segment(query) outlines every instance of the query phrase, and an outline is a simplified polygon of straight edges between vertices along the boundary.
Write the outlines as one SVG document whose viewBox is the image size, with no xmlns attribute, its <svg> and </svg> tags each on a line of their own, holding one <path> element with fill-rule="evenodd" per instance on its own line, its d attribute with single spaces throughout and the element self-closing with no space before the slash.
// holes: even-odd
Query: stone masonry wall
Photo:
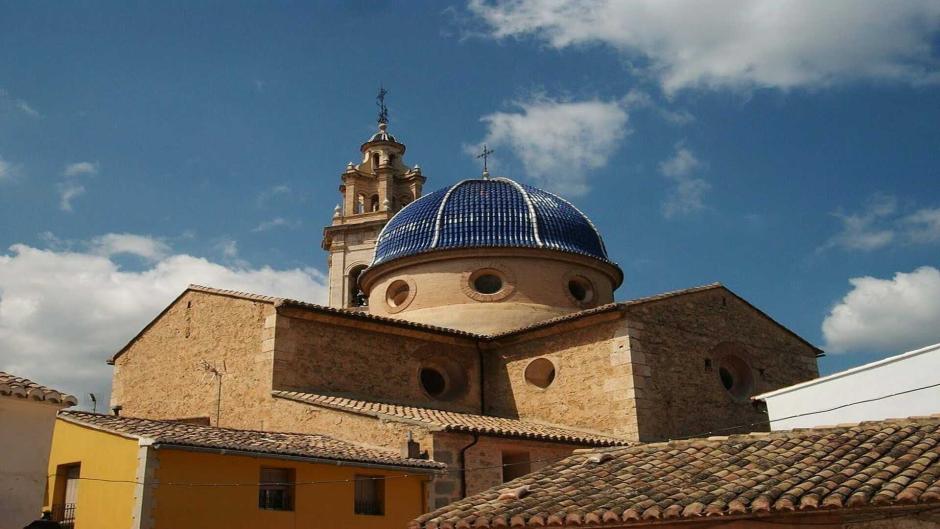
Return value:
<svg viewBox="0 0 940 529">
<path fill-rule="evenodd" d="M 302 312 L 283 311 L 277 315 L 275 349 L 274 389 L 278 389 L 342 395 L 373 401 L 389 401 L 405 405 L 415 405 L 462 412 L 479 413 L 479 382 L 478 355 L 473 343 L 444 336 L 439 337 L 414 332 L 396 333 L 393 327 L 381 333 L 375 325 L 362 325 L 346 321 L 338 323 L 306 318 Z M 425 366 L 433 367 L 447 374 L 449 383 L 460 389 L 445 399 L 434 398 L 425 393 L 419 381 L 419 370 Z"/>
<path fill-rule="evenodd" d="M 484 436 L 479 436 L 477 442 L 465 452 L 466 461 L 462 463 L 467 468 L 466 481 L 467 495 L 473 495 L 503 483 L 502 455 L 504 451 L 529 453 L 531 471 L 536 471 L 553 462 L 571 455 L 572 451 L 583 446 Z M 430 489 L 430 506 L 432 510 L 446 505 L 461 498 L 461 450 L 475 441 L 473 435 L 442 432 L 435 432 L 433 436 L 432 456 L 435 461 L 445 462 L 450 469 L 445 475 L 435 478 Z"/>
<path fill-rule="evenodd" d="M 122 405 L 122 415 L 160 419 L 208 417 L 213 425 L 241 428 L 260 428 L 270 396 L 271 354 L 263 352 L 263 338 L 274 331 L 262 328 L 266 317 L 273 314 L 274 306 L 266 303 L 192 291 L 186 293 L 168 308 L 165 314 L 115 361 L 113 375 L 112 404 Z M 219 422 L 216 418 L 218 402 L 218 380 L 205 370 L 203 361 L 223 372 Z"/>
<path fill-rule="evenodd" d="M 486 413 L 567 426 L 633 439 L 637 436 L 636 422 L 632 414 L 633 381 L 628 338 L 625 323 L 621 318 L 565 332 L 556 332 L 539 338 L 501 345 L 486 351 L 485 398 Z M 555 380 L 544 389 L 527 382 L 525 378 L 526 366 L 536 358 L 548 358 L 555 366 Z"/>
<path fill-rule="evenodd" d="M 431 432 L 427 426 L 380 419 L 373 417 L 334 409 L 311 405 L 280 398 L 274 398 L 270 409 L 270 413 L 265 422 L 264 430 L 289 432 L 316 433 L 360 444 L 390 449 L 400 453 L 410 431 L 415 442 L 419 443 L 421 451 L 430 451 L 432 443 Z"/>
<path fill-rule="evenodd" d="M 754 309 L 723 288 L 704 291 L 631 306 L 627 310 L 629 346 L 635 378 L 634 382 L 640 440 L 647 441 L 690 436 L 723 435 L 748 431 L 768 430 L 766 413 L 757 409 L 748 397 L 817 377 L 818 373 L 814 349 L 760 314 Z M 748 395 L 733 396 L 723 385 L 718 370 L 729 344 L 747 362 L 753 384 Z M 731 431 L 721 429 L 753 423 L 760 423 Z"/>
</svg>

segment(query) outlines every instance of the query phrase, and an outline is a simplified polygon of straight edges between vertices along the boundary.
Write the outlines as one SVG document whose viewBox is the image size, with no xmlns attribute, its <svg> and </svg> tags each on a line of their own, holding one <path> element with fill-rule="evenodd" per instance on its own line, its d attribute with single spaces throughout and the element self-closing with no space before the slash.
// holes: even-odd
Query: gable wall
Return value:
<svg viewBox="0 0 940 529">
<path fill-rule="evenodd" d="M 640 440 L 648 441 L 690 436 L 704 436 L 717 429 L 767 421 L 766 413 L 759 411 L 747 397 L 735 399 L 723 386 L 718 374 L 723 349 L 715 349 L 722 342 L 739 343 L 741 354 L 749 365 L 753 386 L 748 396 L 754 395 L 807 380 L 818 376 L 815 350 L 724 289 L 713 289 L 628 307 L 631 349 L 635 357 L 648 367 L 637 388 Z M 743 427 L 740 431 L 760 431 L 769 429 L 766 424 Z M 736 432 L 722 431 L 713 435 L 726 435 Z M 711 367 L 705 365 L 710 359 Z"/>
<path fill-rule="evenodd" d="M 408 330 L 404 332 L 379 332 L 374 325 L 340 324 L 303 317 L 302 313 L 282 310 L 277 316 L 275 347 L 274 389 L 343 395 L 364 400 L 383 401 L 479 414 L 479 380 L 478 355 L 473 343 L 448 337 L 436 337 Z M 422 367 L 433 367 L 447 373 L 455 386 L 461 388 L 445 399 L 431 397 L 425 393 L 419 381 L 419 372 Z"/>
<path fill-rule="evenodd" d="M 609 321 L 524 341 L 499 345 L 486 351 L 485 396 L 486 413 L 506 417 L 537 421 L 602 432 L 631 439 L 636 437 L 637 432 L 633 409 L 633 366 L 630 361 L 630 343 L 623 319 Z M 555 365 L 555 379 L 549 386 L 544 389 L 526 382 L 525 371 L 530 362 L 538 358 L 546 358 Z"/>
<path fill-rule="evenodd" d="M 262 353 L 264 337 L 273 334 L 273 329 L 264 329 L 265 319 L 275 312 L 272 304 L 199 292 L 188 291 L 178 300 L 115 361 L 113 374 L 112 405 L 119 404 L 123 407 L 121 415 L 161 419 L 209 417 L 216 426 L 217 382 L 201 365 L 205 361 L 221 369 L 224 364 L 227 373 L 223 376 L 220 420 L 218 425 L 239 428 L 259 428 L 270 399 L 271 353 Z"/>
</svg>

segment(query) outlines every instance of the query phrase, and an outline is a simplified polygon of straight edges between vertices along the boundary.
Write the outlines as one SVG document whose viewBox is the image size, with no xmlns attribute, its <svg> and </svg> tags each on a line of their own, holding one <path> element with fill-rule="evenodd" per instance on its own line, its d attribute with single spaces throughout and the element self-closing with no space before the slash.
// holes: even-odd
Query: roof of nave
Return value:
<svg viewBox="0 0 940 529">
<path fill-rule="evenodd" d="M 821 355 L 822 351 L 751 304 L 720 283 L 713 283 L 620 302 L 612 303 L 564 315 L 516 329 L 490 335 L 474 333 L 456 329 L 370 314 L 366 312 L 325 306 L 292 299 L 216 288 L 198 285 L 190 285 L 174 302 L 169 305 L 123 347 L 108 360 L 111 364 L 168 311 L 170 307 L 186 293 L 191 291 L 273 304 L 277 306 L 294 307 L 311 312 L 399 327 L 485 342 L 524 334 L 528 332 L 549 328 L 562 323 L 609 312 L 622 311 L 630 307 L 715 289 L 723 289 L 750 307 L 760 315 L 814 349 Z"/>
<path fill-rule="evenodd" d="M 939 507 L 940 497 L 940 415 L 789 431 L 686 440 L 582 451 L 528 475 L 421 516 L 410 524 L 412 529 L 516 528 L 551 526 L 586 526 L 648 524 L 663 521 L 721 521 L 723 517 L 755 516 L 796 512 L 812 514 L 831 509 L 859 509 L 904 506 Z"/>
<path fill-rule="evenodd" d="M 344 397 L 310 393 L 282 391 L 271 392 L 276 397 L 300 402 L 388 420 L 422 424 L 438 431 L 471 433 L 495 436 L 599 446 L 623 445 L 631 442 L 624 439 L 580 430 L 515 419 L 455 412 L 435 409 L 359 400 Z"/>
<path fill-rule="evenodd" d="M 307 458 L 313 460 L 326 460 L 374 465 L 442 470 L 446 467 L 442 463 L 421 459 L 411 459 L 402 457 L 394 451 L 355 444 L 319 434 L 288 433 L 225 428 L 177 421 L 134 418 L 75 411 L 61 411 L 58 416 L 63 420 L 109 433 L 145 440 L 154 445 L 169 447 L 215 449 L 222 451 L 269 455 L 275 457 Z"/>
<path fill-rule="evenodd" d="M 77 397 L 39 384 L 23 377 L 0 371 L 0 396 L 16 397 L 38 401 L 42 401 L 54 404 L 62 404 L 66 406 L 72 406 L 77 404 Z"/>
</svg>

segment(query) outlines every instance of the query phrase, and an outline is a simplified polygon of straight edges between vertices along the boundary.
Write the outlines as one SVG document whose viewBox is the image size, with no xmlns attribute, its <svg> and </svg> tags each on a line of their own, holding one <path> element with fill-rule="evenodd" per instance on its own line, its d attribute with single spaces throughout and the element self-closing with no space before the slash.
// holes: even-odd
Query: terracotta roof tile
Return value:
<svg viewBox="0 0 940 529">
<path fill-rule="evenodd" d="M 550 425 L 515 419 L 471 414 L 424 408 L 358 400 L 343 397 L 299 392 L 274 391 L 273 396 L 299 402 L 388 419 L 422 423 L 442 431 L 475 433 L 487 435 L 541 440 L 600 446 L 624 445 L 630 441 L 614 437 Z"/>
<path fill-rule="evenodd" d="M 690 440 L 583 451 L 536 472 L 419 517 L 409 525 L 413 529 L 429 529 L 453 526 L 472 520 L 488 520 L 479 528 L 502 527 L 493 520 L 508 519 L 512 527 L 536 527 L 557 522 L 568 525 L 633 522 L 796 511 L 804 512 L 835 508 L 940 503 L 940 416 L 926 418 L 869 422 L 841 427 Z M 528 494 L 511 499 L 512 492 L 525 488 Z M 611 459 L 598 458 L 598 454 L 611 454 Z"/>
<path fill-rule="evenodd" d="M 74 411 L 63 411 L 58 414 L 61 419 L 107 432 L 149 440 L 156 445 L 205 448 L 224 450 L 228 452 L 237 451 L 304 458 L 335 460 L 395 467 L 419 468 L 442 471 L 446 465 L 429 460 L 404 458 L 390 450 L 369 447 L 335 439 L 324 435 L 230 429 L 175 421 L 134 418 Z"/>
<path fill-rule="evenodd" d="M 69 406 L 77 405 L 77 399 L 74 395 L 65 394 L 59 391 L 43 386 L 28 379 L 0 371 L 0 395 L 24 398 Z"/>
</svg>

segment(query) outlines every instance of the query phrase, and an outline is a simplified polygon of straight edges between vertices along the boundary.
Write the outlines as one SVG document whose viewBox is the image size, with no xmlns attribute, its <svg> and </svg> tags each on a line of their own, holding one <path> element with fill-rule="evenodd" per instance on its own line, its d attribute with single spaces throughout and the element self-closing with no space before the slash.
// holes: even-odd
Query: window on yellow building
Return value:
<svg viewBox="0 0 940 529">
<path fill-rule="evenodd" d="M 293 510 L 294 486 L 295 482 L 293 469 L 281 468 L 261 468 L 259 492 L 259 508 L 270 510 L 281 510 L 288 511 Z"/>
<path fill-rule="evenodd" d="M 531 464 L 529 452 L 523 452 L 507 451 L 502 453 L 502 461 L 503 481 L 504 483 L 525 475 L 531 472 Z"/>
<path fill-rule="evenodd" d="M 385 490 L 384 483 L 384 477 L 380 476 L 355 475 L 355 514 L 368 515 L 384 515 Z"/>
</svg>

